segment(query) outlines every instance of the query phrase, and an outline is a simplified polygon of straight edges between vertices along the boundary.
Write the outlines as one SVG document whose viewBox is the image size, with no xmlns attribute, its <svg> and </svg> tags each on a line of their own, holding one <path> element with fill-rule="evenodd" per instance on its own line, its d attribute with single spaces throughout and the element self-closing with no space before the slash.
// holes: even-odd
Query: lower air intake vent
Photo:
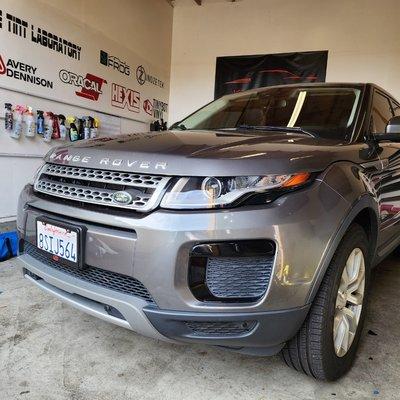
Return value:
<svg viewBox="0 0 400 400">
<path fill-rule="evenodd" d="M 266 239 L 257 239 L 255 240 L 244 240 L 197 244 L 192 248 L 189 261 L 189 287 L 195 298 L 203 302 L 244 303 L 255 302 L 261 299 L 267 292 L 273 271 L 276 251 L 276 246 L 273 241 Z"/>
<path fill-rule="evenodd" d="M 155 304 L 155 303 L 150 294 L 140 281 L 132 277 L 124 275 L 94 267 L 88 266 L 83 269 L 69 267 L 50 259 L 35 246 L 28 242 L 25 242 L 24 247 L 24 252 L 34 258 L 50 267 L 84 281 L 109 289 L 126 294 L 138 297 L 151 303 Z"/>
<path fill-rule="evenodd" d="M 261 297 L 266 292 L 271 276 L 274 257 L 268 257 L 211 257 L 207 259 L 206 280 L 207 286 L 212 295 L 221 299 L 238 298 L 249 298 L 256 299 Z"/>
<path fill-rule="evenodd" d="M 191 321 L 186 321 L 185 324 L 196 336 L 239 336 L 247 333 L 253 330 L 258 322 L 254 321 L 229 321 L 225 322 Z"/>
</svg>

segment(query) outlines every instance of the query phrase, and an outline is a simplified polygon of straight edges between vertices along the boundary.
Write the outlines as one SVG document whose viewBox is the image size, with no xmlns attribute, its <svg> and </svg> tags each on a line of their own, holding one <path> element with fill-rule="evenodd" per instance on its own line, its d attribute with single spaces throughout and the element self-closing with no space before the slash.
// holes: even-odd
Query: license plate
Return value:
<svg viewBox="0 0 400 400">
<path fill-rule="evenodd" d="M 43 219 L 36 219 L 37 229 L 37 247 L 44 252 L 50 255 L 54 261 L 58 261 L 61 259 L 67 263 L 75 266 L 79 266 L 81 257 L 80 251 L 81 229 L 78 227 L 73 227 L 59 223 Z"/>
</svg>

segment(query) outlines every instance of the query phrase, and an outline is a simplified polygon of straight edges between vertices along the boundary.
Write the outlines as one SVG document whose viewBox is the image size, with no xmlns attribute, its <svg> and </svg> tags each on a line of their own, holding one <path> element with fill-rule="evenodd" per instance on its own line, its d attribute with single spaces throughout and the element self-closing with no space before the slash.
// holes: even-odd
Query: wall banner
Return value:
<svg viewBox="0 0 400 400">
<path fill-rule="evenodd" d="M 167 115 L 169 90 L 168 83 L 169 72 L 155 65 L 151 65 L 132 51 L 96 32 L 85 29 L 72 18 L 58 12 L 37 2 L 30 7 L 21 7 L 17 1 L 3 0 L 0 6 L 0 87 L 17 91 L 98 111 L 147 123 Z"/>
<path fill-rule="evenodd" d="M 216 64 L 215 98 L 219 98 L 223 95 L 238 92 L 249 89 L 267 86 L 312 82 L 324 82 L 326 77 L 326 69 L 327 65 L 328 51 L 313 51 L 311 52 L 302 52 L 262 55 L 218 57 Z"/>
</svg>

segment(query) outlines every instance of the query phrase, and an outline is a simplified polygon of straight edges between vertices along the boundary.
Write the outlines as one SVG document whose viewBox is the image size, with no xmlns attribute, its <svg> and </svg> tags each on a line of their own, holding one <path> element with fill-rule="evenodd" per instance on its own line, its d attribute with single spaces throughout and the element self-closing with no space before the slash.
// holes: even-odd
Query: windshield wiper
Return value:
<svg viewBox="0 0 400 400">
<path fill-rule="evenodd" d="M 182 130 L 187 130 L 187 127 L 183 124 L 175 124 L 171 126 L 170 129 L 171 130 L 175 129 Z"/>
<path fill-rule="evenodd" d="M 244 125 L 240 125 L 234 128 L 237 130 L 241 129 L 244 130 L 249 130 L 266 131 L 264 130 L 271 131 L 277 131 L 293 133 L 302 133 L 312 137 L 315 138 L 318 136 L 313 133 L 308 131 L 300 127 L 275 126 L 260 126 Z"/>
</svg>

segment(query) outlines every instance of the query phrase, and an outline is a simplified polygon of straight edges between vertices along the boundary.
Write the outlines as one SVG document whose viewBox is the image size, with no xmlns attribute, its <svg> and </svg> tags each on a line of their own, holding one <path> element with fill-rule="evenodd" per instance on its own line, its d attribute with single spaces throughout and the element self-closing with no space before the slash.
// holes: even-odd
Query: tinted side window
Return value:
<svg viewBox="0 0 400 400">
<path fill-rule="evenodd" d="M 377 92 L 375 92 L 374 95 L 372 108 L 371 113 L 372 114 L 371 127 L 372 133 L 381 133 L 385 132 L 385 129 L 388 122 L 393 116 L 392 109 L 388 97 L 384 96 Z"/>
<path fill-rule="evenodd" d="M 394 111 L 394 115 L 396 116 L 400 116 L 400 106 L 397 102 L 392 99 L 391 101 L 393 110 Z"/>
</svg>

